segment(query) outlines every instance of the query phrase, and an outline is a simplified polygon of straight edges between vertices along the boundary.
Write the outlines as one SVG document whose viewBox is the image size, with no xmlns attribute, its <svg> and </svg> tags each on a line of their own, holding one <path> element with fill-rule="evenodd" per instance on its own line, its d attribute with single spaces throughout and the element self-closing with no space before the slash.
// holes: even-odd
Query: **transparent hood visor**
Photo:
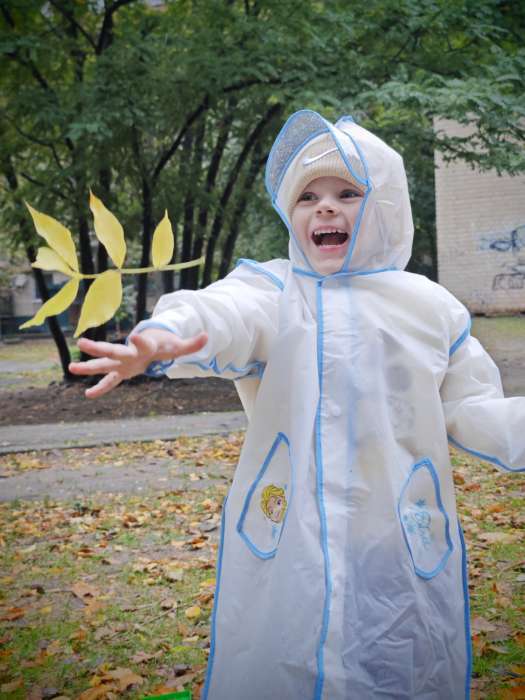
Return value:
<svg viewBox="0 0 525 700">
<path fill-rule="evenodd" d="M 349 134 L 335 127 L 315 112 L 308 110 L 303 110 L 292 115 L 285 124 L 278 135 L 270 152 L 266 167 L 265 184 L 274 207 L 289 230 L 291 241 L 290 257 L 295 264 L 305 263 L 309 269 L 313 269 L 309 261 L 298 242 L 286 211 L 287 194 L 282 187 L 287 171 L 310 142 L 324 134 L 328 134 L 348 170 L 349 180 L 355 182 L 363 188 L 364 196 L 352 235 L 349 248 L 340 271 L 347 270 L 356 242 L 360 224 L 370 188 L 366 162 L 357 144 Z"/>
</svg>

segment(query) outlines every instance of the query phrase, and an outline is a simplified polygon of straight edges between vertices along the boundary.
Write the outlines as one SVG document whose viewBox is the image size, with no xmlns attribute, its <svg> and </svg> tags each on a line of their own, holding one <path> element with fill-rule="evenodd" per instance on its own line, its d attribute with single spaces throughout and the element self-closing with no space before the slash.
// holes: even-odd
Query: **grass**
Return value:
<svg viewBox="0 0 525 700">
<path fill-rule="evenodd" d="M 130 698 L 142 696 L 167 683 L 174 689 L 190 677 L 194 686 L 202 682 L 209 640 L 209 618 L 213 596 L 216 538 L 200 533 L 197 523 L 219 510 L 223 494 L 215 490 L 207 492 L 170 493 L 140 498 L 115 496 L 100 504 L 91 499 L 82 509 L 75 502 L 61 503 L 15 502 L 0 506 L 0 516 L 5 541 L 0 569 L 4 574 L 1 580 L 0 616 L 4 629 L 0 654 L 0 689 L 4 698 L 21 699 L 33 688 L 54 687 L 70 697 L 76 697 L 116 668 L 128 668 L 143 679 L 142 685 L 134 687 L 129 694 Z M 165 537 L 169 531 L 170 545 L 157 546 L 158 535 Z M 86 587 L 75 593 L 78 583 Z M 8 689 L 19 681 L 20 687 Z M 172 673 L 179 668 L 180 677 Z"/>
<path fill-rule="evenodd" d="M 0 362 L 13 362 L 20 366 L 18 371 L 0 372 L 0 392 L 6 392 L 19 391 L 33 387 L 38 388 L 45 387 L 54 381 L 62 381 L 63 375 L 56 346 L 51 338 L 32 338 L 13 343 L 0 342 Z M 78 359 L 79 352 L 75 344 L 70 342 L 69 347 L 73 359 Z M 33 364 L 46 362 L 51 365 L 41 368 L 34 368 Z M 22 367 L 27 364 L 27 368 Z"/>
<path fill-rule="evenodd" d="M 515 316 L 477 317 L 473 318 L 472 329 L 473 334 L 483 342 L 483 338 L 496 336 L 522 339 L 525 335 L 525 314 Z"/>
<path fill-rule="evenodd" d="M 73 699 L 92 689 L 120 694 L 112 686 L 117 669 L 125 669 L 131 682 L 126 692 L 129 699 L 191 686 L 196 698 L 203 680 L 209 645 L 209 631 L 218 530 L 206 532 L 201 523 L 217 522 L 226 486 L 210 481 L 207 490 L 194 490 L 189 476 L 185 490 L 137 496 L 96 496 L 69 502 L 19 500 L 0 505 L 1 558 L 0 563 L 0 696 L 6 700 L 21 700 L 37 689 L 50 688 Z M 471 612 L 474 628 L 473 700 L 500 700 L 518 696 L 513 693 L 525 680 L 525 565 L 521 535 L 525 526 L 524 498 L 525 477 L 498 472 L 483 462 L 452 452 L 460 515 L 469 549 Z M 238 434 L 228 438 L 181 439 L 170 444 L 171 453 L 196 470 L 222 460 L 230 472 L 242 442 Z M 96 456 L 106 465 L 123 459 L 119 447 L 64 451 L 61 466 L 73 469 Z M 125 459 L 162 455 L 167 448 L 160 443 L 129 446 Z M 18 472 L 35 466 L 41 456 L 35 452 L 28 463 L 10 462 L 8 466 Z"/>
<path fill-rule="evenodd" d="M 0 343 L 0 361 L 26 362 L 28 363 L 44 361 L 56 361 L 58 365 L 58 356 L 56 346 L 52 338 L 33 338 L 31 339 L 22 339 L 18 342 Z"/>
</svg>

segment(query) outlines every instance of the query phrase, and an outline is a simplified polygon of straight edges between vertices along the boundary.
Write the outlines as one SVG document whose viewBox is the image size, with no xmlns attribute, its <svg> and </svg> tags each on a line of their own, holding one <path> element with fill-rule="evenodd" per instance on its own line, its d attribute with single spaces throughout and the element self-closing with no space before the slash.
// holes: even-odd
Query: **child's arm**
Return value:
<svg viewBox="0 0 525 700">
<path fill-rule="evenodd" d="M 82 337 L 78 343 L 80 350 L 96 358 L 85 362 L 74 362 L 70 364 L 69 369 L 73 374 L 82 375 L 105 375 L 95 386 L 86 390 L 85 395 L 89 398 L 97 398 L 112 390 L 124 380 L 143 373 L 152 362 L 171 361 L 178 357 L 200 350 L 207 342 L 207 335 L 202 333 L 192 338 L 183 340 L 168 331 L 157 329 L 148 329 L 141 333 L 132 333 L 127 345 L 93 341 Z"/>
<path fill-rule="evenodd" d="M 495 364 L 476 339 L 465 333 L 464 340 L 451 348 L 449 367 L 441 388 L 442 397 L 449 439 L 452 444 L 490 462 L 503 469 L 513 471 L 525 471 L 525 397 L 504 398 L 499 372 Z"/>
<path fill-rule="evenodd" d="M 116 387 L 121 381 L 141 373 L 156 374 L 164 372 L 173 377 L 219 375 L 233 379 L 262 371 L 273 339 L 277 335 L 278 317 L 278 302 L 282 289 L 282 283 L 278 277 L 268 270 L 268 265 L 254 266 L 242 265 L 225 278 L 203 290 L 195 291 L 184 290 L 161 297 L 150 320 L 141 322 L 131 333 L 128 345 L 95 342 L 83 339 L 79 343 L 80 349 L 97 358 L 83 363 L 71 363 L 70 368 L 74 374 L 94 375 L 101 374 L 106 375 L 97 385 L 86 391 L 86 397 L 96 398 Z"/>
<path fill-rule="evenodd" d="M 141 331 L 147 328 L 161 328 L 185 338 L 196 336 L 203 331 L 208 335 L 208 343 L 189 355 L 179 357 L 172 363 L 160 363 L 160 369 L 170 377 L 219 376 L 230 379 L 261 373 L 268 358 L 270 348 L 278 331 L 278 307 L 283 282 L 270 269 L 282 272 L 277 261 L 268 264 L 253 266 L 242 264 L 225 278 L 199 291 L 183 290 L 161 297 L 155 308 L 151 319 L 140 323 L 136 330 Z M 150 373 L 156 371 L 158 367 L 150 367 Z"/>
</svg>

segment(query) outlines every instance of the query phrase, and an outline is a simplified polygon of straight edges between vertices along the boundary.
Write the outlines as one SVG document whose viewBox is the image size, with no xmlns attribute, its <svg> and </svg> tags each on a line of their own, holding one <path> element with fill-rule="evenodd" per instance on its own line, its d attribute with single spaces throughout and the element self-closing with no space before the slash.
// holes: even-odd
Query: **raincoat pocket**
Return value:
<svg viewBox="0 0 525 700">
<path fill-rule="evenodd" d="M 441 500 L 439 478 L 431 459 L 423 459 L 414 465 L 402 489 L 398 504 L 398 512 L 404 538 L 417 575 L 425 579 L 431 579 L 443 570 L 453 549 L 449 528 L 449 519 Z"/>
<path fill-rule="evenodd" d="M 249 548 L 255 555 L 263 559 L 273 558 L 276 554 L 291 503 L 293 486 L 293 473 L 290 444 L 288 439 L 283 433 L 279 432 L 247 493 L 237 527 L 238 532 Z"/>
</svg>

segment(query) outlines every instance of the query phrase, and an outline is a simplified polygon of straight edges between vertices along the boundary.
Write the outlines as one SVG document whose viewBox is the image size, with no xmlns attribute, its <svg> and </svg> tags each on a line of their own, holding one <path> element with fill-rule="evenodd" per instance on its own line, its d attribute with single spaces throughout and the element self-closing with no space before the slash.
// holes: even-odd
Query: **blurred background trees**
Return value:
<svg viewBox="0 0 525 700">
<path fill-rule="evenodd" d="M 0 5 L 1 98 L 0 123 L 0 157 L 3 193 L 0 211 L 0 235 L 5 248 L 33 257 L 37 238 L 22 200 L 68 224 L 76 238 L 83 272 L 103 271 L 108 263 L 105 249 L 93 241 L 87 191 L 91 188 L 122 221 L 135 259 L 128 263 L 146 267 L 153 229 L 167 208 L 177 237 L 173 263 L 205 255 L 205 266 L 163 275 L 163 291 L 203 286 L 228 273 L 237 257 L 267 258 L 287 255 L 287 234 L 264 194 L 264 165 L 270 147 L 285 118 L 298 108 L 311 108 L 334 120 L 347 113 L 403 153 L 409 178 L 416 230 L 414 253 L 409 268 L 436 278 L 434 187 L 434 150 L 441 149 L 448 158 L 464 158 L 478 167 L 513 173 L 525 171 L 525 42 L 525 6 L 518 0 L 370 0 L 366 1 L 178 0 L 163 3 L 138 0 L 1 0 Z M 433 119 L 444 116 L 473 126 L 472 136 L 459 140 L 434 132 Z M 140 275 L 134 297 L 134 321 L 145 317 L 148 276 Z M 58 324 L 49 323 L 66 367 L 69 355 Z M 45 283 L 41 277 L 38 288 L 45 300 Z M 91 333 L 103 338 L 104 328 Z"/>
</svg>

